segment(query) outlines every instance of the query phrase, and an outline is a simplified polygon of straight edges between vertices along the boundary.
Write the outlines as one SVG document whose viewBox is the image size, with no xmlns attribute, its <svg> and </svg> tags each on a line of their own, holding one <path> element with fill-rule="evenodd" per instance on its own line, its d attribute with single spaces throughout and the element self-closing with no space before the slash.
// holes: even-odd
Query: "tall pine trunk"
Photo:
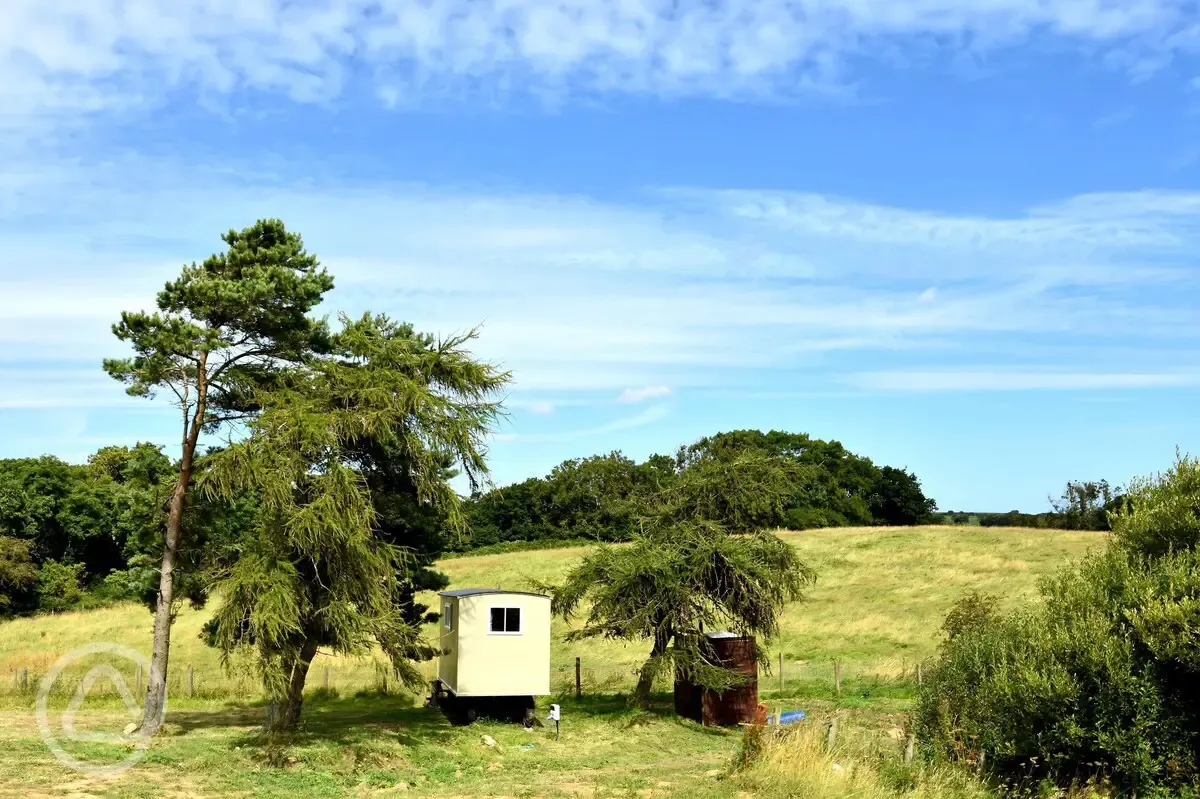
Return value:
<svg viewBox="0 0 1200 799">
<path fill-rule="evenodd" d="M 156 605 L 150 670 L 140 730 L 145 735 L 154 735 L 163 723 L 166 707 L 166 695 L 172 615 L 174 571 L 178 557 L 182 536 L 183 517 L 192 476 L 195 452 L 206 409 L 207 387 L 205 372 L 206 357 L 202 354 L 199 362 L 197 386 L 197 403 L 190 420 L 185 413 L 180 469 L 171 497 L 164 539 L 164 547 Z"/>
<path fill-rule="evenodd" d="M 305 686 L 307 675 L 318 648 L 317 639 L 310 638 L 305 641 L 299 654 L 286 669 L 288 673 L 288 680 L 282 695 L 273 698 L 268 708 L 266 729 L 274 734 L 294 731 L 298 726 L 303 704 L 303 691 Z"/>
</svg>

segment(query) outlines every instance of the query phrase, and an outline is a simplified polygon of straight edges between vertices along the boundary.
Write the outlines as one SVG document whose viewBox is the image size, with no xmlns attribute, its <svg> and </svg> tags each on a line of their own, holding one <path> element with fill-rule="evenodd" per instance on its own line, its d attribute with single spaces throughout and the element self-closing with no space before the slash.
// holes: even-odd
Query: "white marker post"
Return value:
<svg viewBox="0 0 1200 799">
<path fill-rule="evenodd" d="M 557 704 L 551 704 L 549 713 L 547 718 L 555 723 L 555 737 L 557 741 L 559 738 L 560 706 Z"/>
</svg>

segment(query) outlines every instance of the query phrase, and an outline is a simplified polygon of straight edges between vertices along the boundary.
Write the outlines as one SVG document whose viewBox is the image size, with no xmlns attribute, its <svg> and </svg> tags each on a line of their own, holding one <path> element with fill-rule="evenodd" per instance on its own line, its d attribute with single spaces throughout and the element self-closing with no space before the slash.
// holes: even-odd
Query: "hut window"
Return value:
<svg viewBox="0 0 1200 799">
<path fill-rule="evenodd" d="M 490 612 L 490 625 L 489 632 L 499 634 L 521 634 L 521 609 L 516 607 L 491 607 Z"/>
<path fill-rule="evenodd" d="M 453 631 L 454 628 L 453 623 L 453 604 L 447 601 L 443 606 L 443 614 L 444 626 L 447 631 Z"/>
</svg>

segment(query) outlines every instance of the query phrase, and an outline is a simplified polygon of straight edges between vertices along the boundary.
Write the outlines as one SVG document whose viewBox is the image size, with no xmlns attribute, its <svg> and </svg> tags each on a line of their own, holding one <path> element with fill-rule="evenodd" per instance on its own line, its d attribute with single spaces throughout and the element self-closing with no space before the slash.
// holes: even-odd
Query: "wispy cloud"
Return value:
<svg viewBox="0 0 1200 799">
<path fill-rule="evenodd" d="M 99 362 L 89 369 L 82 365 L 75 368 L 64 368 L 54 365 L 7 363 L 0 361 L 0 409 L 7 408 L 37 409 L 42 408 L 122 408 L 133 409 L 146 407 L 145 401 L 133 398 L 126 394 L 122 386 L 107 376 L 99 367 Z M 4 328 L 0 326 L 0 341 L 4 342 L 5 350 L 11 354 L 12 348 L 7 346 L 12 339 L 5 334 Z"/>
<path fill-rule="evenodd" d="M 146 307 L 178 266 L 222 247 L 215 233 L 266 215 L 283 216 L 338 278 L 328 309 L 382 310 L 442 334 L 483 325 L 476 352 L 515 371 L 514 406 L 540 414 L 572 404 L 655 399 L 669 387 L 825 391 L 842 387 L 838 374 L 926 370 L 931 356 L 986 351 L 1010 367 L 1041 367 L 1043 357 L 1071 372 L 1111 370 L 1104 353 L 1120 345 L 1125 363 L 1142 363 L 1169 344 L 1181 370 L 1200 366 L 1193 354 L 1200 338 L 1193 256 L 1200 244 L 1200 194 L 1169 192 L 1085 195 L 1006 217 L 956 216 L 798 193 L 654 190 L 620 205 L 576 197 L 449 191 L 399 184 L 354 189 L 325 178 L 301 186 L 246 170 L 239 177 L 198 166 L 134 159 L 105 166 L 55 166 L 55 180 L 9 190 L 0 166 L 0 202 L 11 210 L 0 218 L 0 244 L 14 269 L 0 269 L 0 361 L 42 361 L 45 368 L 74 374 L 94 368 L 96 376 L 56 385 L 64 403 L 125 401 L 115 384 L 95 393 L 99 359 L 123 351 L 108 329 L 123 309 Z M 50 401 L 49 378 L 0 379 L 0 404 L 29 406 Z M 856 385 L 894 391 L 885 378 L 866 378 Z M 787 385 L 763 386 L 767 373 Z M 1005 379 L 999 389 L 1031 383 Z"/>
<path fill-rule="evenodd" d="M 860 388 L 881 391 L 916 392 L 1057 390 L 1076 391 L 1119 389 L 1148 389 L 1193 386 L 1200 385 L 1200 371 L 1185 373 L 1136 373 L 1025 371 L 1006 369 L 987 370 L 901 371 L 864 373 L 850 376 L 846 381 Z"/>
<path fill-rule="evenodd" d="M 305 104 L 331 102 L 365 78 L 382 104 L 404 105 L 473 94 L 486 97 L 520 88 L 554 100 L 577 91 L 730 97 L 796 94 L 840 88 L 850 81 L 855 64 L 865 59 L 926 60 L 930 46 L 980 55 L 1020 42 L 1048 40 L 1102 56 L 1101 61 L 1140 78 L 1197 44 L 1191 5 L 1170 0 L 1134 0 L 1118 4 L 1089 0 L 988 0 L 802 0 L 788 3 L 735 0 L 584 0 L 551 4 L 538 0 L 200 0 L 99 0 L 71 3 L 7 0 L 0 11 L 0 118 L 11 126 L 49 118 L 64 119 L 150 107 L 173 90 L 187 89 L 212 105 L 240 91 L 276 93 Z"/>
<path fill-rule="evenodd" d="M 616 402 L 626 404 L 634 404 L 657 398 L 668 396 L 671 393 L 669 387 L 660 385 L 637 388 L 626 388 L 617 398 Z"/>
<path fill-rule="evenodd" d="M 663 403 L 648 407 L 638 414 L 619 418 L 599 425 L 579 429 L 541 433 L 519 434 L 499 434 L 494 437 L 501 441 L 519 441 L 527 443 L 540 443 L 567 442 L 586 438 L 597 437 L 653 424 L 666 418 L 669 413 L 669 407 Z"/>
</svg>

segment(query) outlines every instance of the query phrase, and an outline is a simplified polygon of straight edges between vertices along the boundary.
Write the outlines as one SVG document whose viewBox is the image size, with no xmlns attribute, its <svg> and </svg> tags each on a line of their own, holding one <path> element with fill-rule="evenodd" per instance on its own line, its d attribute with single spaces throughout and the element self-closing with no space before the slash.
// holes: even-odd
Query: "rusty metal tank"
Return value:
<svg viewBox="0 0 1200 799">
<path fill-rule="evenodd" d="M 715 664 L 747 675 L 751 678 L 746 684 L 721 692 L 703 689 L 683 679 L 676 679 L 674 696 L 676 712 L 679 716 L 697 721 L 708 726 L 723 726 L 754 722 L 758 709 L 757 676 L 757 660 L 755 656 L 755 638 L 748 636 L 741 636 L 728 632 L 705 633 L 706 643 L 710 649 L 710 656 Z"/>
</svg>

